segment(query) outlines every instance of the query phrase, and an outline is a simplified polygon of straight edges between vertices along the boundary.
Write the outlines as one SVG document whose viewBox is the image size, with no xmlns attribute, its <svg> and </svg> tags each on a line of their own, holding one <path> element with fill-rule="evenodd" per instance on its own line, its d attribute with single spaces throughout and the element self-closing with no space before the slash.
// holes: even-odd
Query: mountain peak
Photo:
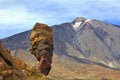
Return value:
<svg viewBox="0 0 120 80">
<path fill-rule="evenodd" d="M 78 22 L 83 22 L 88 19 L 85 18 L 83 17 L 78 17 L 76 18 L 72 21 L 73 23 Z"/>
<path fill-rule="evenodd" d="M 86 19 L 82 17 L 78 17 L 72 21 L 73 28 L 76 30 L 79 28 L 81 24 L 87 20 L 88 19 Z"/>
</svg>

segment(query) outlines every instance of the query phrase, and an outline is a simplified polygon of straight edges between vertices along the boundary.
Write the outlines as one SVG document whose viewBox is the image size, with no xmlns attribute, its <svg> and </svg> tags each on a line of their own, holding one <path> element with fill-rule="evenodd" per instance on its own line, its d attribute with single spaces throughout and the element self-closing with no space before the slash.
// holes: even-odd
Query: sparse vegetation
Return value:
<svg viewBox="0 0 120 80">
<path fill-rule="evenodd" d="M 48 80 L 48 78 L 40 73 L 39 70 L 38 70 L 34 68 L 28 68 L 26 71 L 26 75 L 28 80 Z"/>
</svg>

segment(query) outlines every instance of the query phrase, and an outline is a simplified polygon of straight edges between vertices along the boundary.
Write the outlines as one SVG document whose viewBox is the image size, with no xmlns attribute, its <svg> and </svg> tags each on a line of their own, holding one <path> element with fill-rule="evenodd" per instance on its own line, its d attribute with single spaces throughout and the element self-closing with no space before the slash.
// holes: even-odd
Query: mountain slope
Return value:
<svg viewBox="0 0 120 80">
<path fill-rule="evenodd" d="M 30 44 L 29 37 L 31 30 L 27 30 L 29 31 L 26 31 L 22 33 L 16 34 L 12 36 L 2 39 L 1 42 L 2 42 L 4 47 L 12 50 L 23 49 L 27 50 L 29 48 Z"/>
<path fill-rule="evenodd" d="M 97 62 L 107 65 L 110 67 L 116 68 L 120 68 L 119 65 L 120 67 L 120 60 L 119 62 L 120 57 L 119 54 L 120 56 L 119 50 L 120 52 L 120 34 L 119 36 L 120 32 L 120 28 L 118 27 L 116 27 L 112 25 L 106 24 L 106 23 L 95 20 L 88 20 L 90 21 L 85 21 L 81 27 L 81 29 L 80 27 L 77 31 L 76 37 L 75 35 L 73 42 L 75 48 L 77 49 L 84 55 L 85 59 L 86 59 Z"/>
<path fill-rule="evenodd" d="M 49 76 L 52 80 L 57 80 L 55 79 L 60 80 L 118 80 L 120 77 L 120 71 L 115 70 L 108 68 L 107 68 L 93 64 L 92 65 L 90 64 L 79 63 L 65 56 L 62 56 L 54 55 L 53 58 L 52 70 L 50 71 Z"/>
</svg>

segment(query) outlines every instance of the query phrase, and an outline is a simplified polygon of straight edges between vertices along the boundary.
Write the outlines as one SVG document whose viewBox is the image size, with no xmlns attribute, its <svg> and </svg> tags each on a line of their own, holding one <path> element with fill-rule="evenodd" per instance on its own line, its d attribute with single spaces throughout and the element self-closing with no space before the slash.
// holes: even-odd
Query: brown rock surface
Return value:
<svg viewBox="0 0 120 80">
<path fill-rule="evenodd" d="M 11 56 L 10 54 L 10 50 L 4 49 L 1 44 L 0 42 L 0 80 L 48 80 L 48 78 L 40 73 L 39 70 L 34 67 L 33 68 L 29 68 L 25 63 L 25 62 L 16 57 Z M 23 70 L 25 71 L 22 71 Z"/>
<path fill-rule="evenodd" d="M 2 46 L 0 42 L 0 78 L 4 80 L 26 80 L 26 78 L 24 74 L 23 74 L 21 70 L 19 70 L 14 62 L 14 61 L 12 57 L 9 52 L 10 51 L 6 51 Z"/>
<path fill-rule="evenodd" d="M 40 23 L 36 23 L 33 28 L 30 36 L 31 46 L 30 50 L 32 54 L 36 57 L 39 62 L 38 67 L 41 73 L 45 75 L 49 75 L 48 74 L 51 68 L 52 59 L 53 51 L 53 37 L 52 30 L 48 25 Z"/>
</svg>

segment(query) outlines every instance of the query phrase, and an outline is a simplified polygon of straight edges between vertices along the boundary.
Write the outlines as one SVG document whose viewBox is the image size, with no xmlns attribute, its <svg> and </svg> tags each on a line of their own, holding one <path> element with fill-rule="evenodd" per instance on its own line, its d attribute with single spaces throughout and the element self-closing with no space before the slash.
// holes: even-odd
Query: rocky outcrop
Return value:
<svg viewBox="0 0 120 80">
<path fill-rule="evenodd" d="M 26 80 L 26 78 L 24 74 L 23 74 L 21 70 L 19 70 L 14 62 L 13 58 L 12 57 L 10 54 L 10 53 L 7 49 L 7 52 L 2 46 L 0 42 L 0 76 L 1 80 Z"/>
<path fill-rule="evenodd" d="M 32 30 L 31 34 L 30 35 L 30 40 L 31 44 L 30 51 L 37 59 L 39 62 L 38 67 L 41 73 L 45 75 L 49 75 L 48 74 L 51 68 L 52 59 L 53 51 L 53 38 L 52 29 L 48 27 L 48 25 L 40 23 L 36 23 Z"/>
<path fill-rule="evenodd" d="M 40 73 L 39 70 L 34 67 L 30 67 L 26 65 L 24 61 L 21 60 L 14 56 L 11 56 L 10 50 L 4 49 L 1 44 L 0 42 L 0 80 L 48 80 L 48 78 Z"/>
</svg>

